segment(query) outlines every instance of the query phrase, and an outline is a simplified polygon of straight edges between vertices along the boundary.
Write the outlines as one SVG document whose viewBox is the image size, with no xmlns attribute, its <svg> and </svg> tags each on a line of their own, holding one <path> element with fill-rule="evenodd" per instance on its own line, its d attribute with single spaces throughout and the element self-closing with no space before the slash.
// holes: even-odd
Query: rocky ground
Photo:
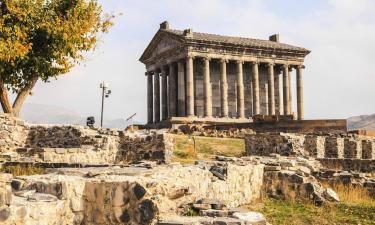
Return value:
<svg viewBox="0 0 375 225">
<path fill-rule="evenodd" d="M 0 115 L 0 137 L 0 216 L 0 223 L 9 225 L 30 224 L 93 224 L 163 224 L 168 225 L 187 224 L 270 224 L 278 225 L 289 224 L 372 224 L 375 206 L 374 149 L 373 140 L 357 135 L 327 137 L 343 144 L 331 146 L 331 142 L 322 142 L 320 137 L 295 134 L 265 134 L 261 137 L 250 130 L 234 130 L 222 131 L 198 129 L 187 135 L 182 131 L 175 131 L 159 130 L 155 131 L 143 130 L 134 132 L 87 128 L 76 126 L 54 126 L 26 124 L 18 119 Z M 340 157 L 332 158 L 311 157 L 329 154 L 317 154 L 324 148 L 325 152 L 335 150 Z M 339 216 L 345 209 L 352 218 L 334 217 L 336 212 Z M 324 220 L 311 216 L 313 212 L 319 214 Z M 325 215 L 321 210 L 325 210 L 332 215 Z M 356 208 L 360 204 L 366 203 L 364 207 Z M 303 223 L 304 216 L 309 219 Z"/>
</svg>

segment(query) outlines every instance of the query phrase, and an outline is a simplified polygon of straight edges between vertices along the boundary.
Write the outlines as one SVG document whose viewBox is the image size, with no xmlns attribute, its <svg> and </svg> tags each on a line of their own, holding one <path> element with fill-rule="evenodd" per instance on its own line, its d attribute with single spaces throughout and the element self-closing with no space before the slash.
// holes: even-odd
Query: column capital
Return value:
<svg viewBox="0 0 375 225">
<path fill-rule="evenodd" d="M 186 59 L 195 59 L 195 56 L 192 54 L 188 54 L 186 57 Z"/>
<path fill-rule="evenodd" d="M 202 59 L 202 61 L 211 61 L 211 57 L 205 56 L 203 56 Z"/>
<path fill-rule="evenodd" d="M 254 65 L 259 65 L 261 63 L 258 61 L 251 61 L 251 64 Z"/>
<path fill-rule="evenodd" d="M 157 68 L 151 72 L 155 75 L 159 75 L 157 74 L 161 73 L 161 69 L 160 68 Z"/>
<path fill-rule="evenodd" d="M 244 64 L 244 61 L 242 60 L 236 60 L 236 63 L 239 64 Z"/>
<path fill-rule="evenodd" d="M 220 58 L 220 62 L 223 63 L 228 63 L 228 59 L 224 58 Z"/>
<path fill-rule="evenodd" d="M 270 66 L 274 67 L 275 65 L 275 63 L 273 62 L 268 62 L 267 65 L 268 67 L 272 67 Z"/>
<path fill-rule="evenodd" d="M 167 74 L 167 70 L 163 65 L 160 69 L 161 73 L 161 76 L 166 76 Z"/>
<path fill-rule="evenodd" d="M 297 65 L 297 69 L 305 69 L 305 65 Z"/>
<path fill-rule="evenodd" d="M 289 69 L 290 65 L 288 64 L 284 64 L 283 63 L 282 68 L 287 69 Z"/>
</svg>

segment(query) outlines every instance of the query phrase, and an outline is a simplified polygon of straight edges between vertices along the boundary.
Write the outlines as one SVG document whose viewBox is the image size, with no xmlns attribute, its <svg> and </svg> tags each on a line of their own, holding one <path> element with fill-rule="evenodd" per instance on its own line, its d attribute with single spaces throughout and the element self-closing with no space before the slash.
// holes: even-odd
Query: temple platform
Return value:
<svg viewBox="0 0 375 225">
<path fill-rule="evenodd" d="M 140 127 L 146 129 L 164 129 L 162 128 L 176 129 L 181 126 L 194 124 L 203 126 L 209 129 L 225 130 L 234 129 L 253 129 L 256 133 L 275 132 L 298 133 L 315 133 L 319 132 L 324 133 L 347 133 L 347 122 L 345 119 L 315 120 L 294 120 L 292 116 L 257 116 L 250 118 L 245 118 L 241 119 L 235 118 L 210 118 L 188 117 L 173 117 L 167 120 L 151 124 L 147 124 Z"/>
</svg>

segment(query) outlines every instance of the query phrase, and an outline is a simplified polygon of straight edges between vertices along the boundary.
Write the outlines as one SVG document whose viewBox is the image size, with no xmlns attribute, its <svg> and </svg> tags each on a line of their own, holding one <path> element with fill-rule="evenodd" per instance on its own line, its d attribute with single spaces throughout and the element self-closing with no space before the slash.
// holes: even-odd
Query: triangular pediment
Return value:
<svg viewBox="0 0 375 225">
<path fill-rule="evenodd" d="M 147 59 L 152 58 L 158 55 L 160 55 L 168 51 L 176 48 L 180 46 L 183 42 L 181 39 L 167 32 L 163 32 L 162 30 L 159 30 L 154 37 L 142 55 L 140 59 L 141 62 L 145 62 Z"/>
</svg>

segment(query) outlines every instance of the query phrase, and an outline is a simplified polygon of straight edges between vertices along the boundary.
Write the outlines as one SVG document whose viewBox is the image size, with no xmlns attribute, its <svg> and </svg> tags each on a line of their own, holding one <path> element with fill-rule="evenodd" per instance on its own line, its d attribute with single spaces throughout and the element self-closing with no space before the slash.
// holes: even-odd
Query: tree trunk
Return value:
<svg viewBox="0 0 375 225">
<path fill-rule="evenodd" d="M 25 87 L 21 89 L 16 98 L 14 102 L 12 112 L 13 116 L 14 116 L 18 117 L 20 113 L 21 108 L 26 98 L 31 92 L 31 91 L 34 87 L 38 79 L 38 76 L 33 76 L 32 78 Z"/>
<path fill-rule="evenodd" d="M 0 102 L 4 113 L 8 113 L 11 114 L 13 113 L 13 109 L 10 103 L 8 95 L 8 91 L 5 86 L 3 81 L 0 76 Z"/>
</svg>

